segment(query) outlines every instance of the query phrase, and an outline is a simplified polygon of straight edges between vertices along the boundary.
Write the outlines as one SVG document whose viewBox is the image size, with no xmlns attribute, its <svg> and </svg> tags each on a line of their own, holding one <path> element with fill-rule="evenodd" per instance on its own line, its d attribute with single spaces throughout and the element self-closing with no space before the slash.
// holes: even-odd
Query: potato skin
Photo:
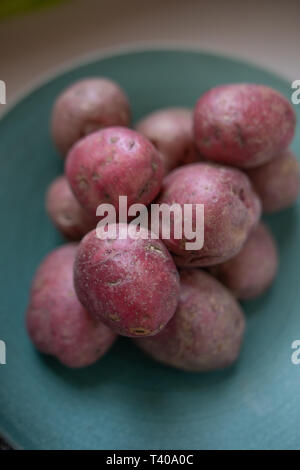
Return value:
<svg viewBox="0 0 300 470">
<path fill-rule="evenodd" d="M 199 161 L 200 157 L 194 142 L 193 127 L 193 114 L 192 110 L 185 108 L 166 108 L 154 112 L 141 119 L 135 126 L 136 130 L 148 138 L 159 151 L 163 159 L 165 175 L 178 166 Z"/>
<path fill-rule="evenodd" d="M 237 169 L 202 162 L 188 165 L 175 169 L 164 179 L 163 186 L 158 202 L 171 205 L 177 203 L 181 205 L 188 204 L 204 204 L 204 245 L 202 249 L 195 251 L 185 249 L 185 238 L 179 240 L 171 236 L 170 240 L 163 240 L 167 247 L 174 255 L 175 264 L 180 267 L 197 267 L 208 266 L 226 261 L 238 253 L 246 240 L 251 230 L 259 220 L 261 212 L 260 201 L 254 192 L 246 175 Z"/>
<path fill-rule="evenodd" d="M 254 298 L 259 296 L 266 291 L 273 281 L 277 273 L 278 267 L 278 257 L 276 244 L 270 232 L 265 224 L 261 223 L 254 228 L 244 246 L 238 255 L 226 262 L 210 268 L 210 272 L 220 280 L 237 298 L 245 300 Z"/>
<path fill-rule="evenodd" d="M 288 146 L 293 138 L 296 122 L 295 112 L 287 99 L 275 90 L 262 85 L 248 84 L 233 84 L 215 87 L 200 97 L 195 107 L 194 116 L 194 125 L 195 141 L 200 152 L 206 159 L 243 168 L 252 168 L 263 164 L 271 160 Z"/>
<path fill-rule="evenodd" d="M 163 328 L 173 315 L 177 306 L 179 291 L 179 276 L 171 256 L 160 240 L 142 239 L 143 234 L 150 235 L 145 228 L 141 229 L 140 236 L 135 240 L 129 237 L 122 239 L 120 238 L 127 233 L 127 224 L 116 224 L 117 238 L 104 240 L 97 238 L 95 229 L 84 237 L 79 246 L 74 267 L 74 285 L 79 299 L 92 315 L 102 321 L 117 333 L 126 336 L 147 336 L 154 335 Z"/>
<path fill-rule="evenodd" d="M 91 134 L 78 142 L 69 152 L 66 162 L 66 174 L 71 187 L 78 200 L 84 208 L 94 214 L 99 204 L 104 203 L 113 204 L 118 210 L 119 196 L 128 196 L 128 206 L 135 203 L 149 204 L 159 192 L 162 182 L 163 166 L 161 158 L 155 148 L 145 137 L 130 129 L 119 127 L 110 127 Z"/>
<path fill-rule="evenodd" d="M 49 186 L 46 197 L 46 209 L 50 218 L 59 231 L 69 240 L 79 240 L 87 233 L 97 226 L 97 218 L 92 216 L 83 209 L 76 199 L 71 190 L 67 180 L 64 176 L 59 176 Z"/>
<path fill-rule="evenodd" d="M 78 244 L 72 243 L 61 246 L 53 251 L 43 260 L 36 273 L 31 286 L 30 299 L 26 317 L 26 324 L 29 336 L 37 349 L 46 354 L 52 355 L 65 365 L 72 368 L 78 368 L 90 365 L 102 357 L 115 341 L 116 336 L 108 327 L 92 318 L 77 299 L 73 285 L 73 264 Z"/>
<path fill-rule="evenodd" d="M 214 370 L 227 367 L 234 363 L 238 357 L 243 337 L 245 326 L 245 320 L 242 310 L 233 296 L 223 285 L 206 272 L 192 269 L 180 271 L 180 300 L 175 314 L 167 325 L 160 333 L 153 337 L 136 339 L 136 344 L 153 358 L 170 366 L 189 371 L 197 372 Z"/>
<path fill-rule="evenodd" d="M 262 202 L 263 211 L 269 213 L 282 210 L 294 204 L 299 194 L 300 186 L 300 181 L 299 162 L 291 150 L 285 150 L 273 160 L 262 166 L 247 171 L 247 173 L 254 187 Z"/>
<path fill-rule="evenodd" d="M 104 78 L 89 78 L 77 81 L 65 89 L 59 96 L 55 102 L 52 113 L 51 124 L 52 135 L 55 143 L 62 156 L 65 156 L 71 146 L 84 136 L 94 131 L 104 127 L 115 126 L 129 126 L 131 117 L 130 107 L 128 99 L 123 90 L 114 81 Z"/>
</svg>

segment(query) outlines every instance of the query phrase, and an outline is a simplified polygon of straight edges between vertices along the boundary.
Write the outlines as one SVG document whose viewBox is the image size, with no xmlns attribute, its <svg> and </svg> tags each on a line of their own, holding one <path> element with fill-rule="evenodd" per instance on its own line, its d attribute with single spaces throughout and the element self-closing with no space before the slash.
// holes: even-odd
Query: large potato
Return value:
<svg viewBox="0 0 300 470">
<path fill-rule="evenodd" d="M 71 240 L 79 240 L 87 233 L 97 226 L 97 218 L 88 213 L 81 206 L 76 199 L 71 190 L 67 180 L 63 175 L 55 179 L 51 184 L 48 189 L 46 197 L 46 209 L 49 216 L 56 227 L 65 237 Z"/>
<path fill-rule="evenodd" d="M 91 317 L 79 302 L 76 296 L 73 285 L 73 267 L 74 259 L 78 244 L 65 244 L 52 252 L 43 260 L 36 273 L 31 288 L 29 305 L 27 311 L 26 322 L 29 335 L 36 348 L 42 352 L 56 357 L 65 365 L 74 368 L 87 366 L 93 363 L 103 356 L 116 339 L 116 335 L 105 325 Z"/>
<path fill-rule="evenodd" d="M 162 160 L 154 146 L 142 135 L 132 130 L 122 127 L 110 127 L 91 134 L 78 142 L 69 152 L 66 162 L 66 175 L 73 191 L 78 200 L 84 208 L 94 214 L 99 204 L 104 203 L 110 203 L 118 210 L 119 202 L 119 196 L 128 196 L 128 206 L 137 203 L 149 204 L 157 195 L 161 187 L 163 170 Z"/>
<path fill-rule="evenodd" d="M 194 142 L 193 127 L 193 114 L 192 110 L 184 108 L 166 108 L 154 112 L 145 117 L 137 123 L 136 130 L 145 136 L 153 143 L 160 153 L 162 157 L 166 174 L 178 166 L 199 161 L 200 157 Z"/>
<path fill-rule="evenodd" d="M 172 258 L 163 244 L 160 240 L 151 240 L 150 233 L 143 227 L 135 240 L 126 234 L 128 226 L 124 224 L 111 224 L 110 228 L 115 227 L 117 236 L 106 239 L 99 239 L 95 229 L 85 236 L 79 246 L 74 267 L 74 284 L 79 299 L 93 316 L 107 324 L 115 332 L 125 336 L 145 336 L 154 335 L 163 328 L 173 315 L 177 306 L 179 291 L 179 277 Z"/>
<path fill-rule="evenodd" d="M 195 139 L 198 149 L 204 157 L 210 160 L 243 168 L 252 168 L 266 163 L 288 147 L 294 135 L 296 120 L 295 114 L 291 105 L 287 99 L 276 91 L 263 85 L 247 84 L 232 84 L 215 87 L 201 96 L 196 105 L 194 115 L 194 125 Z"/>
<path fill-rule="evenodd" d="M 300 179 L 299 164 L 297 159 L 293 153 L 289 150 L 285 150 L 273 160 L 262 166 L 247 171 L 247 173 L 254 187 L 262 202 L 263 212 L 275 212 L 286 208 L 292 205 L 296 200 L 299 194 L 300 184 Z"/>
<path fill-rule="evenodd" d="M 250 232 L 259 219 L 261 211 L 260 201 L 254 192 L 247 176 L 239 170 L 209 163 L 198 163 L 184 166 L 174 170 L 165 178 L 162 191 L 157 202 L 166 204 L 170 206 L 177 203 L 183 208 L 185 204 L 204 204 L 204 246 L 199 250 L 186 250 L 186 244 L 187 240 L 184 236 L 179 239 L 175 239 L 173 227 L 172 226 L 170 239 L 163 240 L 169 250 L 173 253 L 176 264 L 181 267 L 196 267 L 207 266 L 223 262 L 234 256 L 240 251 Z M 193 213 L 193 224 L 195 230 L 195 213 Z"/>
<path fill-rule="evenodd" d="M 71 146 L 84 136 L 94 131 L 104 127 L 115 126 L 128 126 L 130 123 L 130 106 L 127 97 L 122 89 L 114 81 L 104 78 L 87 78 L 76 82 L 63 91 L 56 100 L 53 108 L 51 124 L 52 130 L 52 134 L 55 144 L 62 155 L 66 155 Z"/>
<path fill-rule="evenodd" d="M 220 281 L 231 290 L 236 297 L 240 299 L 249 299 L 257 297 L 267 290 L 273 281 L 276 275 L 278 267 L 278 257 L 276 245 L 271 233 L 263 223 L 261 223 L 254 228 L 244 246 L 238 255 L 224 263 L 211 267 L 210 271 L 213 275 L 217 276 Z"/>
<path fill-rule="evenodd" d="M 155 359 L 173 367 L 190 371 L 208 371 L 227 367 L 234 363 L 238 357 L 243 337 L 245 326 L 245 320 L 242 310 L 230 292 L 220 283 L 206 272 L 199 270 L 185 270 L 180 273 L 181 286 L 179 303 L 175 314 L 165 328 L 155 337 L 135 339 L 139 347 Z"/>
</svg>

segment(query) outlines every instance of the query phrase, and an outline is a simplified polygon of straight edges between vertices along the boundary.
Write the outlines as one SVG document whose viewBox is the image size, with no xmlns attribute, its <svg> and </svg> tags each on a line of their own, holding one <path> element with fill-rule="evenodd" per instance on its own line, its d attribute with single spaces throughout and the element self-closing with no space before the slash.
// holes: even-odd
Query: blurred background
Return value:
<svg viewBox="0 0 300 470">
<path fill-rule="evenodd" d="M 42 77 L 85 56 L 99 54 L 107 48 L 141 46 L 149 44 L 180 45 L 197 48 L 244 59 L 265 67 L 291 80 L 300 79 L 300 0 L 253 0 L 249 3 L 238 0 L 153 0 L 149 1 L 137 0 L 0 0 L 0 79 L 5 81 L 7 86 L 7 104 L 11 103 L 16 97 Z M 0 449 L 6 448 L 4 442 L 0 440 Z M 5 106 L 0 106 L 0 112 L 5 110 Z"/>
<path fill-rule="evenodd" d="M 290 79 L 300 78 L 300 53 L 299 49 L 300 29 L 300 0 L 253 0 L 249 3 L 238 0 L 163 0 L 11 0 L 0 0 L 0 78 L 7 83 L 8 101 L 38 77 L 81 56 L 93 53 L 101 52 L 104 48 L 137 44 L 147 42 L 182 43 L 203 49 L 242 58 L 266 67 Z"/>
</svg>

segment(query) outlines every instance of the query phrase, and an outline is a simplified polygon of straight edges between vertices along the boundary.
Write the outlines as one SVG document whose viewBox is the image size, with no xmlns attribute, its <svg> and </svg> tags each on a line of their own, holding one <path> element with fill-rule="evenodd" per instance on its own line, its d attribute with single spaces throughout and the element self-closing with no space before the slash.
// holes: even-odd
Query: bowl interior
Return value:
<svg viewBox="0 0 300 470">
<path fill-rule="evenodd" d="M 101 362 L 84 370 L 70 371 L 52 359 L 43 357 L 32 348 L 24 328 L 24 318 L 31 278 L 42 257 L 63 241 L 49 221 L 44 210 L 44 194 L 49 182 L 64 169 L 50 139 L 48 125 L 51 107 L 57 94 L 71 82 L 82 77 L 103 75 L 116 80 L 124 87 L 132 103 L 134 120 L 155 109 L 168 106 L 193 106 L 199 95 L 212 86 L 233 82 L 252 82 L 270 85 L 291 98 L 290 84 L 269 72 L 239 61 L 194 51 L 148 50 L 130 52 L 105 57 L 58 75 L 28 95 L 6 114 L 0 122 L 1 200 L 1 268 L 0 339 L 7 343 L 7 365 L 0 365 L 0 429 L 18 447 L 36 449 L 190 449 L 299 448 L 300 423 L 297 417 L 300 411 L 299 392 L 300 368 L 291 363 L 291 343 L 300 337 L 300 296 L 297 279 L 299 260 L 299 205 L 266 219 L 278 241 L 280 252 L 280 271 L 274 286 L 260 300 L 244 303 L 248 322 L 245 344 L 238 364 L 227 371 L 204 374 L 196 374 L 177 371 L 154 362 L 141 352 L 127 339 L 121 338 Z M 299 129 L 291 147 L 300 154 L 300 133 Z M 294 106 L 299 118 L 300 107 Z"/>
</svg>

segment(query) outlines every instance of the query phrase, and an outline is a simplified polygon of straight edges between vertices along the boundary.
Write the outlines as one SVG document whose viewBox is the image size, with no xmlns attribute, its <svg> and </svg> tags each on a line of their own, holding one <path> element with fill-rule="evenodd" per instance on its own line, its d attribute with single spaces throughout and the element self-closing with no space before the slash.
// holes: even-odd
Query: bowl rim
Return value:
<svg viewBox="0 0 300 470">
<path fill-rule="evenodd" d="M 31 80 L 17 91 L 9 98 L 9 102 L 0 111 L 0 123 L 7 114 L 30 94 L 48 84 L 58 76 L 71 71 L 80 66 L 85 66 L 89 64 L 106 58 L 129 55 L 135 53 L 152 52 L 150 51 L 161 52 L 181 52 L 194 53 L 212 57 L 216 59 L 225 59 L 235 63 L 242 64 L 260 69 L 261 71 L 268 72 L 279 79 L 290 82 L 290 79 L 286 76 L 279 74 L 271 68 L 260 65 L 250 59 L 245 59 L 237 54 L 224 53 L 213 48 L 203 48 L 198 44 L 194 42 L 181 40 L 175 41 L 146 40 L 137 42 L 128 42 L 124 44 L 118 44 L 97 49 L 79 55 L 73 58 L 46 69 L 43 73 L 38 74 Z"/>
</svg>

